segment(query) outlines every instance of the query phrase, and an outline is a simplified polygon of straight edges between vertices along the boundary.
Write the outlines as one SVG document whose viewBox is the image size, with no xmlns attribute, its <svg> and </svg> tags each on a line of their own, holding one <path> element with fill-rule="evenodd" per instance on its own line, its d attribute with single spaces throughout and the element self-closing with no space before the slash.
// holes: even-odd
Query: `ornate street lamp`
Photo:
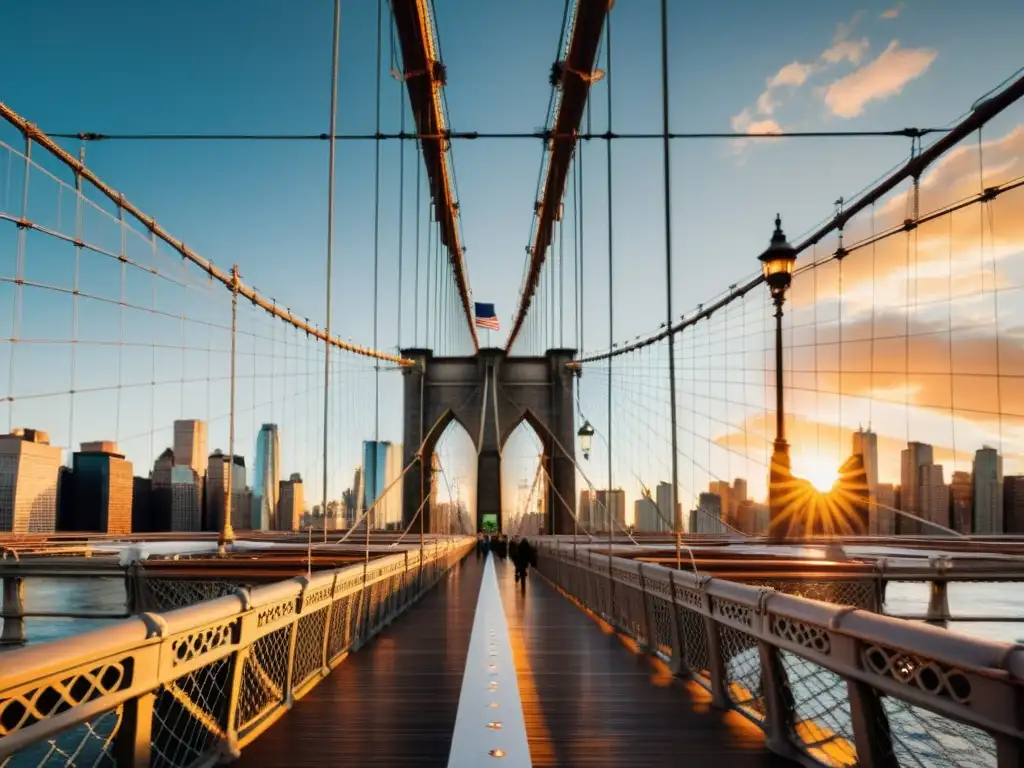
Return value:
<svg viewBox="0 0 1024 768">
<path fill-rule="evenodd" d="M 791 478 L 789 448 L 785 438 L 783 392 L 783 354 L 782 327 L 783 307 L 786 292 L 791 283 L 797 254 L 796 250 L 786 239 L 781 227 L 781 217 L 777 214 L 775 221 L 775 229 L 769 247 L 759 256 L 765 280 L 775 305 L 776 411 L 776 434 L 769 478 L 770 537 L 778 537 L 789 524 L 783 519 L 782 486 Z"/>
<path fill-rule="evenodd" d="M 589 421 L 585 421 L 578 431 L 578 435 L 582 452 L 585 459 L 589 460 L 589 456 L 591 448 L 592 440 L 595 431 Z"/>
</svg>

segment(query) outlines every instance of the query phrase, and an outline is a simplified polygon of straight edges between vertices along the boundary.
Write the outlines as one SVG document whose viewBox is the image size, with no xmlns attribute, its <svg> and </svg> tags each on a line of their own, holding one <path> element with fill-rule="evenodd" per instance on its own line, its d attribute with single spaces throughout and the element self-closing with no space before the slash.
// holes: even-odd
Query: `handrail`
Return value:
<svg viewBox="0 0 1024 768">
<path fill-rule="evenodd" d="M 3 653 L 0 668 L 0 766 L 10 758 L 49 765 L 74 765 L 74 756 L 87 747 L 89 755 L 101 749 L 116 765 L 147 766 L 158 754 L 160 764 L 185 766 L 235 757 L 344 659 L 419 598 L 476 544 L 472 537 L 427 541 L 422 554 L 415 548 L 371 561 L 365 576 L 363 563 L 262 586 L 164 613 L 145 613 L 81 635 Z"/>
<path fill-rule="evenodd" d="M 979 757 L 1003 766 L 1024 756 L 1024 723 L 1021 700 L 1024 689 L 1024 646 L 976 638 L 847 606 L 821 602 L 758 587 L 574 547 L 569 541 L 538 540 L 538 571 L 564 591 L 655 654 L 668 660 L 674 672 L 688 676 L 710 692 L 715 706 L 740 712 L 765 730 L 768 748 L 805 765 L 851 764 L 897 766 L 911 759 L 907 744 L 929 765 L 960 764 L 969 751 L 975 765 Z"/>
</svg>

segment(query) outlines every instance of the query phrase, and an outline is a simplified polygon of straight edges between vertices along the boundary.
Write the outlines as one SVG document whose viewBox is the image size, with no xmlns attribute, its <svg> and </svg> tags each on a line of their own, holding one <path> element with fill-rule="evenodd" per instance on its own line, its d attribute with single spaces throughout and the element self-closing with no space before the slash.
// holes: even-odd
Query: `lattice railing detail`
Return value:
<svg viewBox="0 0 1024 768">
<path fill-rule="evenodd" d="M 171 646 L 174 665 L 184 664 L 236 641 L 240 625 L 240 619 L 235 620 L 194 632 L 172 641 Z"/>
<path fill-rule="evenodd" d="M 780 653 L 786 680 L 786 689 L 793 702 L 792 730 L 796 741 L 803 751 L 826 766 L 851 766 L 858 763 L 850 709 L 845 683 L 839 675 L 786 651 Z"/>
<path fill-rule="evenodd" d="M 324 635 L 326 628 L 327 610 L 320 610 L 302 617 L 298 620 L 293 669 L 294 686 L 298 686 L 305 682 L 314 672 L 322 670 L 324 665 L 323 657 L 324 651 Z"/>
<path fill-rule="evenodd" d="M 316 684 L 326 664 L 337 664 L 356 639 L 364 643 L 443 575 L 476 544 L 473 538 L 432 540 L 423 550 L 422 580 L 419 560 L 408 561 L 404 552 L 342 569 L 246 590 L 225 581 L 204 582 L 145 578 L 135 569 L 134 580 L 136 602 L 172 604 L 179 610 L 165 616 L 149 614 L 80 636 L 6 652 L 0 665 L 0 768 L 31 766 L 113 766 L 128 754 L 138 763 L 148 752 L 150 765 L 173 768 L 216 764 L 236 753 L 266 729 L 298 693 Z M 72 727 L 53 726 L 54 719 L 80 723 Z M 76 719 L 77 707 L 89 707 Z"/>
<path fill-rule="evenodd" d="M 996 745 L 992 736 L 980 729 L 962 724 L 889 696 L 883 696 L 881 700 L 887 725 L 892 737 L 892 754 L 900 766 L 912 766 L 924 768 L 931 766 L 954 766 L 968 768 L 990 768 L 996 764 Z"/>
<path fill-rule="evenodd" d="M 673 667 L 709 690 L 716 706 L 735 709 L 767 731 L 769 747 L 804 762 L 829 766 L 990 766 L 1016 763 L 1024 749 L 1024 652 L 1014 646 L 948 633 L 938 635 L 929 627 L 876 614 L 876 586 L 871 580 L 802 584 L 788 580 L 740 584 L 653 564 L 620 559 L 557 539 L 539 540 L 538 571 L 617 628 L 673 662 Z M 635 586 L 625 578 L 633 572 L 639 577 Z"/>
<path fill-rule="evenodd" d="M 335 602 L 331 614 L 330 634 L 328 640 L 328 660 L 332 660 L 339 654 L 350 646 L 353 635 L 352 631 L 354 618 L 353 613 L 353 608 L 358 606 L 358 598 L 350 595 Z"/>
<path fill-rule="evenodd" d="M 754 586 L 772 588 L 778 592 L 838 605 L 851 606 L 877 612 L 880 608 L 878 602 L 878 588 L 876 580 L 842 581 L 809 581 L 805 582 L 780 580 L 754 580 L 743 582 Z"/>
<path fill-rule="evenodd" d="M 291 627 L 284 627 L 260 638 L 254 643 L 245 659 L 237 705 L 236 728 L 241 731 L 258 719 L 270 709 L 284 701 L 287 682 L 287 666 Z"/>
<path fill-rule="evenodd" d="M 142 604 L 135 607 L 139 611 L 163 612 L 193 605 L 198 603 L 232 594 L 239 588 L 239 584 L 221 580 L 187 580 L 147 576 L 141 568 L 137 573 L 138 587 L 136 591 Z"/>
<path fill-rule="evenodd" d="M 715 614 L 735 623 L 751 626 L 752 622 L 752 611 L 750 607 L 732 601 L 719 598 L 714 598 L 713 603 L 713 609 Z"/>
<path fill-rule="evenodd" d="M 734 704 L 749 711 L 759 717 L 765 716 L 765 706 L 762 682 L 762 672 L 756 639 L 731 627 L 722 625 L 718 627 L 726 676 L 728 694 Z"/>
<path fill-rule="evenodd" d="M 117 764 L 114 754 L 114 741 L 121 727 L 123 707 L 119 706 L 56 736 L 19 751 L 0 761 L 0 768 L 42 768 L 46 766 L 88 766 L 98 768 L 114 768 Z"/>
<path fill-rule="evenodd" d="M 862 658 L 865 667 L 875 673 L 907 685 L 913 686 L 933 696 L 948 698 L 962 704 L 969 704 L 972 691 L 970 680 L 961 671 L 917 655 L 905 652 L 878 644 L 872 644 L 862 648 Z"/>
<path fill-rule="evenodd" d="M 134 666 L 131 657 L 115 661 L 110 661 L 90 669 L 81 669 L 71 675 L 43 684 L 0 696 L 0 738 L 9 735 L 78 706 L 132 687 Z M 10 654 L 5 658 L 14 659 Z"/>
<path fill-rule="evenodd" d="M 152 754 L 151 765 L 159 767 L 189 766 L 193 764 L 202 756 L 211 752 L 225 739 L 226 721 L 230 697 L 230 657 L 225 657 L 168 683 L 159 690 L 154 705 L 152 733 Z"/>
<path fill-rule="evenodd" d="M 706 622 L 703 616 L 692 609 L 676 604 L 676 616 L 680 627 L 681 661 L 685 669 L 689 670 L 690 674 L 700 677 L 707 678 L 709 674 L 709 659 Z"/>
<path fill-rule="evenodd" d="M 660 596 L 648 595 L 647 600 L 647 608 L 653 637 L 648 639 L 648 643 L 651 648 L 666 657 L 672 658 L 674 654 L 673 605 L 667 600 Z"/>
<path fill-rule="evenodd" d="M 805 622 L 783 616 L 773 615 L 771 619 L 771 632 L 778 637 L 824 654 L 830 653 L 831 646 L 828 631 L 824 628 L 809 624 Z"/>
</svg>

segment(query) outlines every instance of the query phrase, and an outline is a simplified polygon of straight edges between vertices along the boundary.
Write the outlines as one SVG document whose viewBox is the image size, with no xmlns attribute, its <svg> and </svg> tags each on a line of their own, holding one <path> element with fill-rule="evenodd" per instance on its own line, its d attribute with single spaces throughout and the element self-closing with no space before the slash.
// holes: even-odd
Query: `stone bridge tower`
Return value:
<svg viewBox="0 0 1024 768">
<path fill-rule="evenodd" d="M 403 480 L 403 525 L 409 525 L 430 489 L 430 466 L 436 443 L 452 419 L 458 421 L 472 439 L 478 456 L 476 530 L 481 530 L 486 514 L 497 515 L 499 530 L 504 522 L 501 487 L 501 454 L 507 440 L 522 421 L 527 421 L 542 441 L 544 467 L 552 481 L 546 484 L 547 533 L 572 533 L 575 486 L 574 375 L 567 365 L 573 358 L 574 350 L 551 349 L 542 357 L 510 357 L 501 349 L 487 348 L 470 357 L 434 357 L 429 349 L 403 349 L 404 357 L 415 360 L 416 366 L 404 369 L 404 466 L 414 464 Z M 429 530 L 433 513 L 429 499 L 424 506 L 424 527 Z"/>
</svg>

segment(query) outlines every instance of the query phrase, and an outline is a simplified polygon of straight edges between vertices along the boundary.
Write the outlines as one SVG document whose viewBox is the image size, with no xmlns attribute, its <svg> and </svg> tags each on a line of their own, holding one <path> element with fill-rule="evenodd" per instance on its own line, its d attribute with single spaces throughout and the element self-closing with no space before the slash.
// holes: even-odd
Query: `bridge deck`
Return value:
<svg viewBox="0 0 1024 768">
<path fill-rule="evenodd" d="M 531 574 L 525 595 L 516 587 L 511 566 L 498 560 L 496 572 L 509 632 L 532 766 L 676 766 L 682 757 L 699 762 L 724 761 L 732 768 L 791 765 L 766 750 L 761 733 L 737 714 L 711 709 L 709 697 L 669 675 L 660 665 L 631 650 L 614 632 L 570 603 L 539 577 Z M 398 765 L 447 766 L 483 569 L 471 556 L 444 582 L 361 651 L 353 654 L 242 754 L 241 766 Z"/>
</svg>

